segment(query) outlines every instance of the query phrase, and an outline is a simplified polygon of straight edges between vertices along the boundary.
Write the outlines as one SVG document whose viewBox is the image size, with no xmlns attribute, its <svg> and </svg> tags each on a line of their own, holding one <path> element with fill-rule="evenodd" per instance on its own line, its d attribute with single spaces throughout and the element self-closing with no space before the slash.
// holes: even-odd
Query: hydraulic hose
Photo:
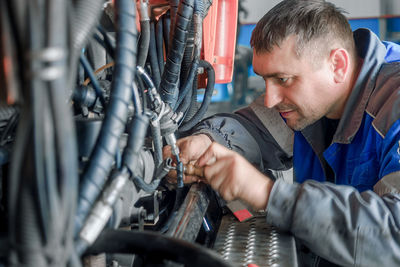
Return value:
<svg viewBox="0 0 400 267">
<path fill-rule="evenodd" d="M 184 81 L 188 82 L 189 73 L 193 67 L 193 62 L 196 58 L 199 59 L 201 50 L 202 42 L 202 29 L 204 13 L 204 4 L 203 0 L 195 0 L 194 5 L 194 11 L 192 21 L 189 27 L 189 30 L 187 42 L 184 54 L 182 63 L 181 78 L 181 85 Z M 189 83 L 191 84 L 193 80 L 193 75 L 191 79 L 192 79 Z M 180 88 L 180 96 L 181 94 L 182 88 Z M 197 70 L 197 64 L 194 69 Z M 195 63 L 198 64 L 198 62 Z"/>
<path fill-rule="evenodd" d="M 146 183 L 143 179 L 139 177 L 135 177 L 135 176 L 132 178 L 135 185 L 139 188 L 148 193 L 152 193 L 156 190 L 160 183 L 163 177 L 165 177 L 168 173 L 168 172 L 174 168 L 172 165 L 172 158 L 168 158 L 162 162 L 162 164 L 157 167 L 154 172 L 154 178 L 150 183 Z"/>
<path fill-rule="evenodd" d="M 165 47 L 165 51 L 169 51 L 169 42 L 170 38 L 169 37 L 170 33 L 171 23 L 170 11 L 168 11 L 162 16 L 163 30 L 163 37 L 165 41 L 164 40 Z"/>
<path fill-rule="evenodd" d="M 162 140 L 160 120 L 163 113 L 163 104 L 153 82 L 150 77 L 145 71 L 144 69 L 139 66 L 137 68 L 137 73 L 139 78 L 139 81 L 143 81 L 146 85 L 148 89 L 147 94 L 149 98 L 151 103 L 151 107 L 153 111 L 153 115 L 151 123 L 150 123 L 153 140 L 155 156 L 155 164 L 158 168 L 162 162 Z"/>
<path fill-rule="evenodd" d="M 184 117 L 180 124 L 181 125 L 182 125 L 187 122 L 190 121 L 197 112 L 199 109 L 200 105 L 197 101 L 197 86 L 198 80 L 196 76 L 193 83 L 192 91 L 191 89 L 190 96 L 188 93 L 188 95 L 185 99 L 184 104 L 185 102 L 185 107 L 183 108 L 185 116 Z"/>
<path fill-rule="evenodd" d="M 83 175 L 82 180 L 77 213 L 75 220 L 75 234 L 79 232 L 86 217 L 89 212 L 91 207 L 101 191 L 106 181 L 114 160 L 118 147 L 118 141 L 125 128 L 127 118 L 129 101 L 131 100 L 132 91 L 131 89 L 135 74 L 136 52 L 136 40 L 137 36 L 135 16 L 135 1 L 127 0 L 116 1 L 117 22 L 118 22 L 116 59 L 115 72 L 112 87 L 109 105 L 99 136 L 87 167 Z"/>
<path fill-rule="evenodd" d="M 112 230 L 106 229 L 102 233 L 93 245 L 89 250 L 88 253 L 92 254 L 105 253 L 124 253 L 135 254 L 156 255 L 159 260 L 159 258 L 176 261 L 185 265 L 185 266 L 200 267 L 207 266 L 212 267 L 216 266 L 221 267 L 225 267 L 232 266 L 232 264 L 223 260 L 221 256 L 213 251 L 205 248 L 197 244 L 170 237 L 153 232 L 145 231 L 134 231 Z"/>
<path fill-rule="evenodd" d="M 82 49 L 88 37 L 94 28 L 98 21 L 99 16 L 101 13 L 104 2 L 103 0 L 76 0 L 78 1 L 73 1 L 74 5 L 73 7 L 74 11 L 74 17 L 71 22 L 71 25 L 73 37 L 73 48 L 74 52 L 79 51 Z"/>
<path fill-rule="evenodd" d="M 156 25 L 156 43 L 157 55 L 157 59 L 159 67 L 160 75 L 163 73 L 164 67 L 164 61 L 163 42 L 163 24 L 162 20 L 164 20 L 160 18 L 157 22 Z"/>
<path fill-rule="evenodd" d="M 188 35 L 185 48 L 183 55 L 181 66 L 180 75 L 180 80 L 179 85 L 180 83 L 179 95 L 181 90 L 183 82 L 187 81 L 188 74 L 190 70 L 194 56 L 194 40 L 195 30 L 194 19 L 192 16 L 192 20 L 191 22 L 188 26 Z"/>
<path fill-rule="evenodd" d="M 65 244 L 64 250 L 58 255 L 66 255 L 70 258 L 73 253 L 74 217 L 77 206 L 79 177 L 78 176 L 78 152 L 76 140 L 76 131 L 72 113 L 66 101 L 66 91 L 71 89 L 67 87 L 66 79 L 67 75 L 61 75 L 59 78 L 49 83 L 49 92 L 51 111 L 54 123 L 55 147 L 57 155 L 57 171 L 54 175 L 59 182 L 59 186 L 54 186 L 54 191 L 60 190 L 61 202 L 58 213 L 56 213 L 57 219 L 61 218 L 65 221 L 64 225 L 60 225 L 60 228 L 56 230 L 55 237 L 61 228 L 63 233 L 60 238 L 60 243 Z M 60 41 L 59 30 L 66 27 L 60 17 L 60 13 L 65 12 L 66 4 L 62 6 L 58 6 L 58 10 L 49 10 L 52 22 L 48 22 L 49 34 L 48 42 L 58 46 Z M 49 6 L 55 5 L 55 2 L 61 3 L 64 1 L 53 1 L 49 0 Z M 64 59 L 63 65 L 67 67 L 67 59 Z M 54 64 L 56 67 L 59 63 Z M 62 262 L 63 260 L 55 259 Z M 58 23 L 58 27 L 54 26 Z"/>
<path fill-rule="evenodd" d="M 175 22 L 175 27 L 173 27 L 171 34 L 174 37 L 170 41 L 169 50 L 164 72 L 163 73 L 160 86 L 160 92 L 162 100 L 166 103 L 170 105 L 171 108 L 174 108 L 178 97 L 178 87 L 180 72 L 181 64 L 183 56 L 182 50 L 184 51 L 186 43 L 188 31 L 187 30 L 193 14 L 194 0 L 181 0 L 179 4 Z"/>
<path fill-rule="evenodd" d="M 147 88 L 147 94 L 151 103 L 152 107 L 151 108 L 157 113 L 159 113 L 163 103 L 162 102 L 161 98 L 160 98 L 153 82 L 151 78 L 143 68 L 139 66 L 137 66 L 137 73 L 139 78 L 146 84 Z"/>
<path fill-rule="evenodd" d="M 123 164 L 129 169 L 131 173 L 136 169 L 136 165 L 138 161 L 137 159 L 140 151 L 144 143 L 149 123 L 149 119 L 147 115 L 143 114 L 139 114 L 134 117 L 130 127 L 128 142 L 124 150 L 123 157 Z"/>
<path fill-rule="evenodd" d="M 110 57 L 113 59 L 115 58 L 115 45 L 105 30 L 99 25 L 97 28 L 98 30 L 101 34 L 103 38 L 102 38 L 97 34 L 94 35 L 94 37 L 98 43 L 102 45 Z"/>
<path fill-rule="evenodd" d="M 141 102 L 141 98 L 138 87 L 135 81 L 132 85 L 132 95 L 135 112 L 136 117 L 137 116 L 142 115 L 145 109 L 143 107 Z"/>
<path fill-rule="evenodd" d="M 160 70 L 159 68 L 157 52 L 156 41 L 155 29 L 155 25 L 154 21 L 151 21 L 150 26 L 150 40 L 149 53 L 148 55 L 150 63 L 152 73 L 152 77 L 154 81 L 156 88 L 158 88 L 160 84 L 161 76 Z"/>
<path fill-rule="evenodd" d="M 26 45 L 20 53 L 26 58 L 26 63 L 19 67 L 23 70 L 30 73 L 29 77 L 21 77 L 22 91 L 25 99 L 18 129 L 10 172 L 9 197 L 9 237 L 12 249 L 17 253 L 10 253 L 10 264 L 28 266 L 65 266 L 72 252 L 73 234 L 73 215 L 75 211 L 77 190 L 78 184 L 76 143 L 74 126 L 70 112 L 65 100 L 66 84 L 67 70 L 67 55 L 69 51 L 68 29 L 64 26 L 69 24 L 66 5 L 66 1 L 40 1 L 46 8 L 45 12 L 39 8 L 38 1 L 28 1 L 27 6 L 27 17 L 23 19 L 29 29 L 21 41 Z"/>
<path fill-rule="evenodd" d="M 197 74 L 197 70 L 201 51 L 202 41 L 202 35 L 203 13 L 203 5 L 198 3 L 202 3 L 202 0 L 196 0 L 195 5 L 195 11 L 193 17 L 193 24 L 194 32 L 193 41 L 194 45 L 193 52 L 193 57 L 188 77 L 185 78 L 185 83 L 181 88 L 179 93 L 179 97 L 175 107 L 176 110 L 179 107 L 179 111 L 184 112 L 187 110 L 178 106 L 182 103 L 182 101 L 190 90 L 192 88 L 194 79 Z"/>
<path fill-rule="evenodd" d="M 174 37 L 173 35 L 175 27 L 175 23 L 179 5 L 180 0 L 169 0 L 169 4 L 170 8 L 169 13 L 170 11 L 170 18 L 169 29 L 168 33 L 169 33 L 168 43 L 168 47 L 171 48 L 172 48 L 172 43 L 171 43 Z M 167 50 L 168 52 L 169 55 L 169 50 Z"/>
<path fill-rule="evenodd" d="M 140 16 L 140 25 L 141 29 L 139 41 L 139 46 L 137 64 L 139 66 L 144 67 L 145 65 L 148 54 L 150 42 L 150 19 L 148 9 L 148 1 L 146 0 L 141 0 L 140 3 L 140 10 L 139 8 Z"/>
<path fill-rule="evenodd" d="M 158 119 L 158 116 L 155 117 L 150 124 L 154 148 L 154 154 L 155 166 L 158 167 L 162 162 L 162 138 L 161 134 L 160 123 Z"/>
<path fill-rule="evenodd" d="M 176 111 L 177 114 L 183 113 L 185 118 L 191 102 L 192 96 L 194 90 L 193 89 L 194 83 L 193 85 L 193 81 L 190 87 L 188 83 L 185 87 L 185 92 L 182 91 L 182 96 L 180 99 L 184 101 L 180 102 L 179 103 L 179 98 L 178 101 L 179 105 Z M 197 80 L 196 78 L 195 80 Z M 183 119 L 182 120 L 183 122 Z"/>
<path fill-rule="evenodd" d="M 134 82 L 133 84 L 132 90 L 133 92 L 133 100 L 135 107 L 135 114 L 130 127 L 129 138 L 122 157 L 122 164 L 118 164 L 118 159 L 117 161 L 118 171 L 115 171 L 111 177 L 111 182 L 101 191 L 101 197 L 97 199 L 86 220 L 85 223 L 79 233 L 79 237 L 76 238 L 75 247 L 78 255 L 81 255 L 94 241 L 103 229 L 110 217 L 113 211 L 113 207 L 118 198 L 119 195 L 129 178 L 137 167 L 138 158 L 146 136 L 149 120 L 147 115 L 143 113 L 140 101 L 136 98 L 140 97 Z M 118 150 L 117 155 L 120 154 Z"/>
<path fill-rule="evenodd" d="M 87 40 L 94 28 L 98 21 L 98 19 L 101 13 L 104 0 L 77 0 L 72 2 L 73 12 L 69 12 L 71 18 L 70 18 L 72 37 L 72 45 L 70 53 L 70 67 L 71 71 L 68 80 L 68 87 L 73 89 L 73 85 L 76 81 L 75 79 L 77 66 L 79 55 Z"/>
<path fill-rule="evenodd" d="M 181 126 L 179 129 L 180 132 L 184 132 L 189 130 L 199 122 L 206 112 L 211 101 L 211 98 L 213 93 L 215 82 L 215 72 L 211 64 L 206 61 L 200 61 L 199 66 L 204 68 L 207 72 L 208 78 L 206 90 L 205 92 L 203 101 L 200 108 L 190 121 Z"/>
</svg>

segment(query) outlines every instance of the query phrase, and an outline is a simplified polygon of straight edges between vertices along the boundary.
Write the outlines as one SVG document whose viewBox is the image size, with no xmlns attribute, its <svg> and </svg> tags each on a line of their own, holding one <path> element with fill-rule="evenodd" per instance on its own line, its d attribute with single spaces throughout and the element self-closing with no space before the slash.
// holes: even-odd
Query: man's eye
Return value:
<svg viewBox="0 0 400 267">
<path fill-rule="evenodd" d="M 289 78 L 278 78 L 281 83 L 283 83 L 287 82 Z"/>
</svg>

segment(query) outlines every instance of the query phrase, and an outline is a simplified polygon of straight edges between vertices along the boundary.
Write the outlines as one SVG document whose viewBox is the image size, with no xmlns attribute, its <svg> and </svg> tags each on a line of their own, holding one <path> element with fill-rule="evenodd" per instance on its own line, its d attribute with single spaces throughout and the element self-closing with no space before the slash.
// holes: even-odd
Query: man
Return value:
<svg viewBox="0 0 400 267">
<path fill-rule="evenodd" d="M 257 209 L 266 209 L 268 223 L 293 234 L 300 245 L 300 251 L 312 250 L 317 256 L 308 257 L 326 267 L 328 262 L 343 266 L 400 266 L 400 64 L 388 63 L 389 53 L 384 44 L 369 30 L 363 29 L 352 32 L 348 23 L 341 11 L 332 4 L 321 0 L 286 0 L 279 3 L 260 20 L 252 33 L 251 44 L 253 48 L 253 68 L 265 81 L 264 108 L 260 105 L 259 100 L 234 114 L 220 114 L 207 119 L 195 127 L 194 135 L 179 140 L 182 161 L 186 163 L 191 161 L 204 168 L 205 179 L 225 200 L 242 199 Z M 287 183 L 282 179 L 274 179 L 293 166 L 294 185 Z M 187 181 L 195 181 L 197 177 L 187 177 Z"/>
</svg>

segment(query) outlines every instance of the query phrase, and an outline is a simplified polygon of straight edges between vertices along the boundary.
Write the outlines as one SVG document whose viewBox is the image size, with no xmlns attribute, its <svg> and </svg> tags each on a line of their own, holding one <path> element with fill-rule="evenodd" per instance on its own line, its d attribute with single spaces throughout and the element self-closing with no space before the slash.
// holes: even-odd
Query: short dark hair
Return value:
<svg viewBox="0 0 400 267">
<path fill-rule="evenodd" d="M 288 37 L 292 35 L 297 36 L 296 47 L 296 54 L 300 57 L 306 45 L 316 42 L 318 47 L 326 50 L 326 52 L 330 51 L 333 42 L 337 42 L 353 56 L 355 56 L 355 48 L 353 34 L 347 19 L 344 15 L 345 11 L 337 7 L 332 3 L 321 0 L 284 0 L 271 9 L 257 24 L 252 34 L 250 42 L 256 53 L 271 52 L 274 46 L 280 46 L 283 41 Z"/>
</svg>

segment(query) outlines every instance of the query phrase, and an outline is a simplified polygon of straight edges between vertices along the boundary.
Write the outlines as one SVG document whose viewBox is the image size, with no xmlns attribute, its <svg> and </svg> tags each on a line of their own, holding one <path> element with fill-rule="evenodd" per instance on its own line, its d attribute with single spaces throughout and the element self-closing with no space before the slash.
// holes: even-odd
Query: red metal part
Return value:
<svg viewBox="0 0 400 267">
<path fill-rule="evenodd" d="M 233 69 L 235 49 L 237 24 L 238 8 L 238 0 L 214 0 L 213 3 L 203 24 L 203 43 L 204 59 L 210 62 L 215 69 L 216 83 L 227 83 L 232 81 Z"/>
</svg>

